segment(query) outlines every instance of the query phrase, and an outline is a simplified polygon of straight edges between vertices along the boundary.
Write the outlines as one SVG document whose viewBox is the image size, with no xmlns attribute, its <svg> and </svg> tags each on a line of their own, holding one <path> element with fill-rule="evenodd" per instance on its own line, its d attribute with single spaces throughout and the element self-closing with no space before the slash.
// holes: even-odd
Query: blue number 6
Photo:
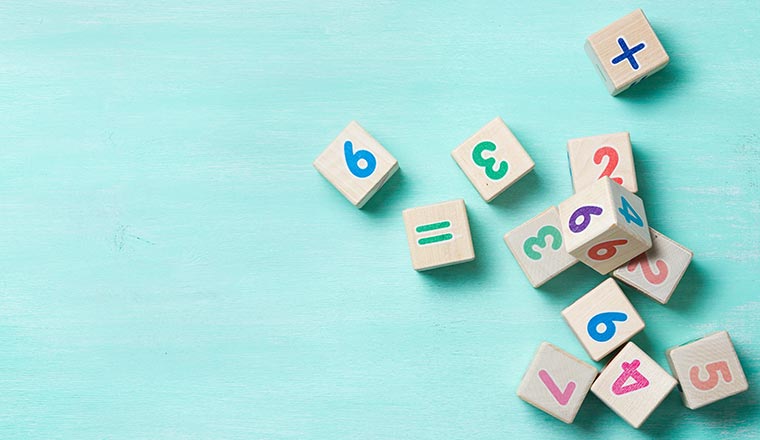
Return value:
<svg viewBox="0 0 760 440">
<path fill-rule="evenodd" d="M 359 178 L 365 178 L 371 175 L 376 168 L 376 158 L 369 150 L 361 150 L 353 151 L 353 145 L 350 140 L 346 140 L 344 144 L 344 154 L 346 163 L 350 172 L 355 176 Z M 360 168 L 359 161 L 364 159 L 366 163 L 366 166 Z"/>
<path fill-rule="evenodd" d="M 589 336 L 594 340 L 598 342 L 605 342 L 611 339 L 615 335 L 616 331 L 615 321 L 626 321 L 628 317 L 627 314 L 620 312 L 603 312 L 592 317 L 588 322 L 587 329 Z M 599 324 L 604 324 L 604 331 L 600 332 L 596 331 Z"/>
</svg>

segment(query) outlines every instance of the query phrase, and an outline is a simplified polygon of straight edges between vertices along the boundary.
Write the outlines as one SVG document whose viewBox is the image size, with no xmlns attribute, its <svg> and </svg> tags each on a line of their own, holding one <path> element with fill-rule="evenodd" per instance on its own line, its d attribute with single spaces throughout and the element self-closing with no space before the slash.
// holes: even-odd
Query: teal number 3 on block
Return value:
<svg viewBox="0 0 760 440">
<path fill-rule="evenodd" d="M 477 144 L 473 150 L 472 154 L 472 158 L 475 164 L 485 169 L 486 176 L 493 180 L 498 180 L 502 178 L 507 174 L 508 168 L 508 164 L 505 160 L 500 162 L 498 168 L 495 169 L 496 161 L 493 157 L 485 158 L 482 155 L 484 151 L 496 151 L 496 145 L 492 142 L 488 141 L 484 141 Z"/>
<path fill-rule="evenodd" d="M 344 155 L 347 166 L 350 172 L 355 176 L 359 178 L 365 178 L 370 176 L 376 168 L 376 158 L 369 150 L 361 150 L 353 151 L 353 145 L 350 140 L 346 140 L 344 144 Z M 364 166 L 359 165 L 362 158 L 365 162 Z"/>
<path fill-rule="evenodd" d="M 562 237 L 560 231 L 555 227 L 550 225 L 546 225 L 539 229 L 536 237 L 530 237 L 524 242 L 523 249 L 528 258 L 535 260 L 539 260 L 542 258 L 542 254 L 534 250 L 534 246 L 538 246 L 539 249 L 543 249 L 547 247 L 547 243 L 546 239 L 548 235 L 552 237 L 551 249 L 558 250 L 562 247 Z"/>
<path fill-rule="evenodd" d="M 622 207 L 618 209 L 620 213 L 625 219 L 627 223 L 633 223 L 641 227 L 645 226 L 642 219 L 627 200 L 625 197 L 621 196 L 621 201 Z"/>
</svg>

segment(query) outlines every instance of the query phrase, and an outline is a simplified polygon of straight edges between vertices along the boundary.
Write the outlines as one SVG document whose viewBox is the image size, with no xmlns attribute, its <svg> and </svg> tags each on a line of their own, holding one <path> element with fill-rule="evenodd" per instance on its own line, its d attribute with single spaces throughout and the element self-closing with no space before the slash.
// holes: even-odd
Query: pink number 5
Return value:
<svg viewBox="0 0 760 440">
<path fill-rule="evenodd" d="M 724 381 L 729 384 L 732 380 L 732 376 L 727 361 L 719 361 L 711 363 L 705 365 L 705 368 L 708 373 L 708 378 L 704 381 L 700 380 L 699 367 L 696 365 L 691 367 L 690 372 L 690 379 L 693 385 L 698 389 L 704 391 L 709 391 L 717 386 L 719 380 L 718 373 L 721 373 Z"/>
<path fill-rule="evenodd" d="M 623 181 L 622 177 L 610 177 L 615 170 L 619 162 L 619 156 L 617 150 L 609 146 L 604 146 L 596 150 L 593 159 L 595 164 L 600 165 L 605 155 L 608 159 L 608 163 L 599 178 L 608 176 L 617 183 L 622 185 Z"/>
<path fill-rule="evenodd" d="M 640 264 L 643 275 L 648 282 L 654 285 L 662 284 L 668 278 L 669 269 L 667 263 L 662 260 L 657 260 L 655 263 L 658 272 L 654 273 L 647 258 L 647 255 L 644 253 L 629 262 L 627 266 L 627 270 L 632 273 L 636 271 L 637 266 Z"/>
</svg>

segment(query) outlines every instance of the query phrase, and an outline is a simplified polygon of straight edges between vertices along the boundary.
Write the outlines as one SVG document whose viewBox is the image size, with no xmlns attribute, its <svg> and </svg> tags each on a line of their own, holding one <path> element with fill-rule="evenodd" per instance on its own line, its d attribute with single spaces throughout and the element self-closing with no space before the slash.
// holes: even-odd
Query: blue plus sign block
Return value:
<svg viewBox="0 0 760 440">
<path fill-rule="evenodd" d="M 644 42 L 642 42 L 631 48 L 629 48 L 624 38 L 620 37 L 617 41 L 620 46 L 623 52 L 611 60 L 613 65 L 620 63 L 627 59 L 634 70 L 638 70 L 639 65 L 634 55 L 638 52 L 644 49 L 646 46 Z"/>
</svg>

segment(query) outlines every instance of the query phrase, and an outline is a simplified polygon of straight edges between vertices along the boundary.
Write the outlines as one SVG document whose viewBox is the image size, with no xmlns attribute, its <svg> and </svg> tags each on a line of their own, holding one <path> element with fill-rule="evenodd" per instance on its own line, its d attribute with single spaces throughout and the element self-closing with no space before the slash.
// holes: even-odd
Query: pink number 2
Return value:
<svg viewBox="0 0 760 440">
<path fill-rule="evenodd" d="M 669 270 L 667 263 L 662 260 L 657 260 L 655 263 L 658 273 L 654 273 L 646 254 L 644 253 L 629 262 L 627 266 L 627 270 L 632 273 L 636 271 L 637 266 L 640 264 L 643 275 L 648 282 L 654 285 L 660 285 L 668 278 Z"/>
<path fill-rule="evenodd" d="M 612 392 L 616 395 L 623 395 L 649 386 L 649 381 L 644 375 L 637 370 L 640 365 L 640 361 L 638 359 L 634 359 L 631 363 L 623 362 L 621 366 L 623 370 L 620 376 L 616 379 L 612 385 Z M 629 379 L 633 379 L 634 383 L 627 385 L 625 384 Z"/>
<path fill-rule="evenodd" d="M 717 386 L 719 380 L 718 373 L 722 373 L 723 379 L 726 383 L 730 383 L 732 381 L 732 377 L 727 361 L 719 361 L 711 363 L 705 365 L 705 368 L 708 373 L 708 378 L 704 381 L 700 380 L 699 367 L 696 365 L 691 367 L 690 372 L 690 379 L 693 385 L 698 389 L 704 391 L 709 391 Z"/>
<path fill-rule="evenodd" d="M 594 152 L 593 160 L 595 164 L 600 165 L 604 157 L 608 157 L 608 162 L 602 173 L 599 177 L 600 178 L 607 176 L 617 183 L 622 185 L 624 180 L 620 177 L 610 177 L 615 170 L 619 162 L 619 156 L 617 150 L 609 146 L 603 146 Z"/>
</svg>

